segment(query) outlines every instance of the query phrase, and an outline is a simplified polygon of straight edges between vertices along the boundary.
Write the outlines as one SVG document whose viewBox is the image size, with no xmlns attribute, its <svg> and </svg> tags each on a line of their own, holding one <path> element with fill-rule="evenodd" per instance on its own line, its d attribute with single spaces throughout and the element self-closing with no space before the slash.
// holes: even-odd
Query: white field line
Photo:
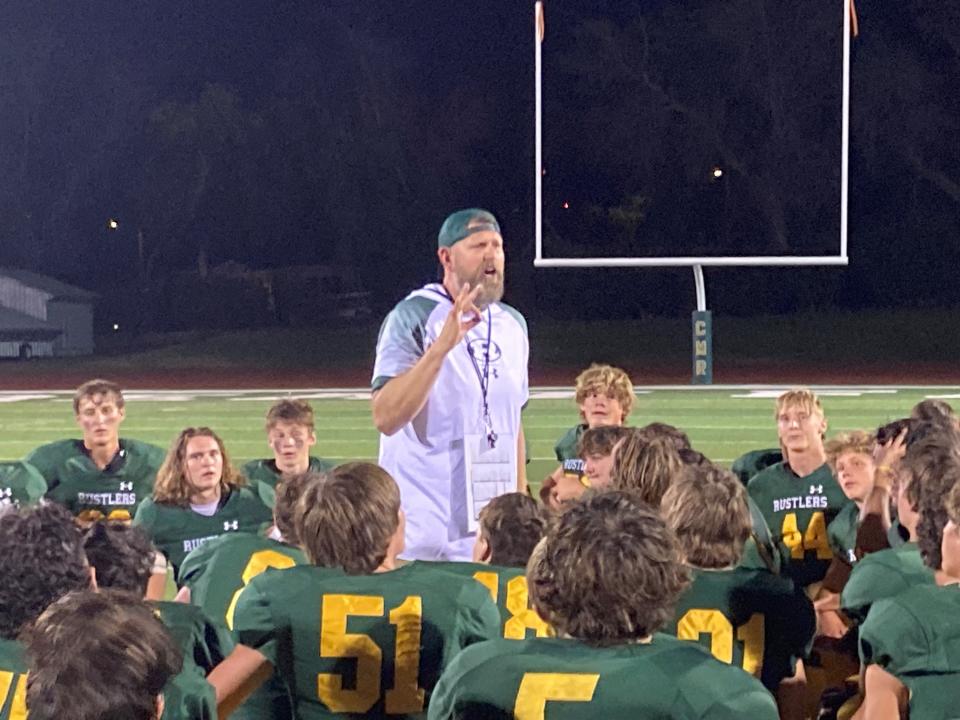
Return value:
<svg viewBox="0 0 960 720">
<path fill-rule="evenodd" d="M 125 390 L 125 398 L 130 401 L 145 402 L 182 402 L 207 399 L 221 399 L 266 402 L 288 397 L 299 397 L 318 400 L 329 399 L 364 401 L 369 398 L 369 388 L 349 388 L 251 389 L 222 390 L 196 389 L 161 390 L 133 389 Z M 811 385 L 812 390 L 826 396 L 890 395 L 902 391 L 926 391 L 929 397 L 954 398 L 960 397 L 960 385 Z M 730 397 L 746 399 L 771 399 L 793 386 L 756 384 L 752 385 L 712 385 L 708 386 L 674 385 L 635 386 L 635 393 L 644 395 L 662 391 L 698 393 L 731 393 Z M 34 390 L 0 391 L 0 403 L 44 400 L 62 402 L 71 398 L 74 391 L 61 389 L 38 389 Z M 531 399 L 568 399 L 573 397 L 573 387 L 545 386 L 530 388 Z"/>
</svg>

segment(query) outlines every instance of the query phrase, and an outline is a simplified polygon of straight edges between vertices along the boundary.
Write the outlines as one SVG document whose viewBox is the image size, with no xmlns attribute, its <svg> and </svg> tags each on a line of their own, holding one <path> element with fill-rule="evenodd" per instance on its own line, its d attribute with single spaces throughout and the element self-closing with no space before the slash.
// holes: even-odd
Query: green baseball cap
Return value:
<svg viewBox="0 0 960 720">
<path fill-rule="evenodd" d="M 441 227 L 438 237 L 438 247 L 451 247 L 456 243 L 477 232 L 490 231 L 501 232 L 499 225 L 493 214 L 485 210 L 477 208 L 470 208 L 456 211 L 448 216 Z"/>
</svg>

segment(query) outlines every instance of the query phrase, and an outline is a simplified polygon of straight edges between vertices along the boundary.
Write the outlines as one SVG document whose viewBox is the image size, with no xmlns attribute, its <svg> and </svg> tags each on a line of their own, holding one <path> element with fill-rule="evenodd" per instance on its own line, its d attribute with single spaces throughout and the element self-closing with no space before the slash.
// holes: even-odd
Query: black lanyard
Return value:
<svg viewBox="0 0 960 720">
<path fill-rule="evenodd" d="M 484 351 L 484 360 L 482 372 L 471 344 L 467 342 L 466 349 L 480 384 L 483 408 L 483 420 L 486 434 L 487 444 L 491 449 L 495 447 L 497 439 L 497 435 L 493 428 L 492 419 L 490 415 L 488 398 L 489 390 L 490 352 L 492 340 L 492 315 L 488 306 L 487 315 L 488 333 Z"/>
</svg>

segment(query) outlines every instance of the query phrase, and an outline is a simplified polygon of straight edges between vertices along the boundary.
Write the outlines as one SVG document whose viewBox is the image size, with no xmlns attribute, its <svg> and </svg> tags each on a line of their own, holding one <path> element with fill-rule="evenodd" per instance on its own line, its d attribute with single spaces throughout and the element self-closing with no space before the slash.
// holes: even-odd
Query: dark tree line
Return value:
<svg viewBox="0 0 960 720">
<path fill-rule="evenodd" d="M 208 269 L 229 260 L 258 269 L 306 263 L 352 266 L 380 304 L 388 303 L 433 274 L 432 237 L 449 207 L 483 203 L 498 211 L 508 235 L 511 264 L 508 293 L 536 314 L 671 312 L 690 305 L 689 271 L 531 271 L 533 196 L 530 6 L 504 0 L 468 9 L 424 1 L 373 8 L 347 2 L 244 4 L 95 0 L 74 11 L 52 0 L 37 0 L 26 9 L 5 7 L 0 18 L 0 263 L 43 269 L 99 290 L 156 286 L 176 271 Z M 547 152 L 547 240 L 551 254 L 673 254 L 678 244 L 690 253 L 823 253 L 836 246 L 835 189 L 839 187 L 839 81 L 824 85 L 823 77 L 838 77 L 840 4 L 811 0 L 692 0 L 688 2 L 599 3 L 593 11 L 548 5 Z M 713 303 L 732 311 L 787 311 L 807 307 L 960 302 L 950 271 L 960 259 L 960 141 L 957 83 L 960 76 L 960 12 L 948 3 L 916 0 L 896 7 L 860 7 L 862 36 L 854 44 L 849 269 L 801 271 L 718 271 L 710 275 Z M 623 299 L 612 310 L 601 286 Z M 571 213 L 557 210 L 568 195 L 575 199 Z"/>
</svg>

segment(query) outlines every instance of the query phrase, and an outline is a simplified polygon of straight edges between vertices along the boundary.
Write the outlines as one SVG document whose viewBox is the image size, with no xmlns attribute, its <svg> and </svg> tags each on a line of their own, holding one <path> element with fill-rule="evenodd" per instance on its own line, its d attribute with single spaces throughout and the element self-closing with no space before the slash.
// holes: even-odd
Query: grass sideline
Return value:
<svg viewBox="0 0 960 720">
<path fill-rule="evenodd" d="M 121 434 L 167 447 L 179 430 L 190 425 L 208 425 L 221 434 L 234 464 L 270 455 L 263 427 L 264 414 L 271 403 L 283 396 L 307 397 L 315 408 L 318 442 L 314 453 L 339 463 L 351 459 L 376 460 L 378 440 L 370 415 L 366 389 L 328 390 L 304 390 L 208 391 L 126 391 L 127 413 Z M 777 445 L 773 415 L 774 397 L 785 388 L 770 386 L 714 386 L 710 388 L 674 387 L 637 387 L 637 402 L 628 423 L 639 426 L 655 420 L 671 423 L 688 432 L 694 446 L 712 459 L 726 465 L 744 451 Z M 41 443 L 79 435 L 72 415 L 71 392 L 0 392 L 0 460 L 16 460 Z M 960 402 L 960 387 L 836 387 L 819 388 L 829 423 L 828 435 L 851 429 L 872 429 L 890 420 L 907 415 L 914 404 L 926 397 L 942 397 L 952 403 Z M 528 476 L 534 486 L 555 467 L 554 442 L 579 419 L 570 388 L 536 388 L 524 415 L 524 426 L 530 449 Z"/>
</svg>

